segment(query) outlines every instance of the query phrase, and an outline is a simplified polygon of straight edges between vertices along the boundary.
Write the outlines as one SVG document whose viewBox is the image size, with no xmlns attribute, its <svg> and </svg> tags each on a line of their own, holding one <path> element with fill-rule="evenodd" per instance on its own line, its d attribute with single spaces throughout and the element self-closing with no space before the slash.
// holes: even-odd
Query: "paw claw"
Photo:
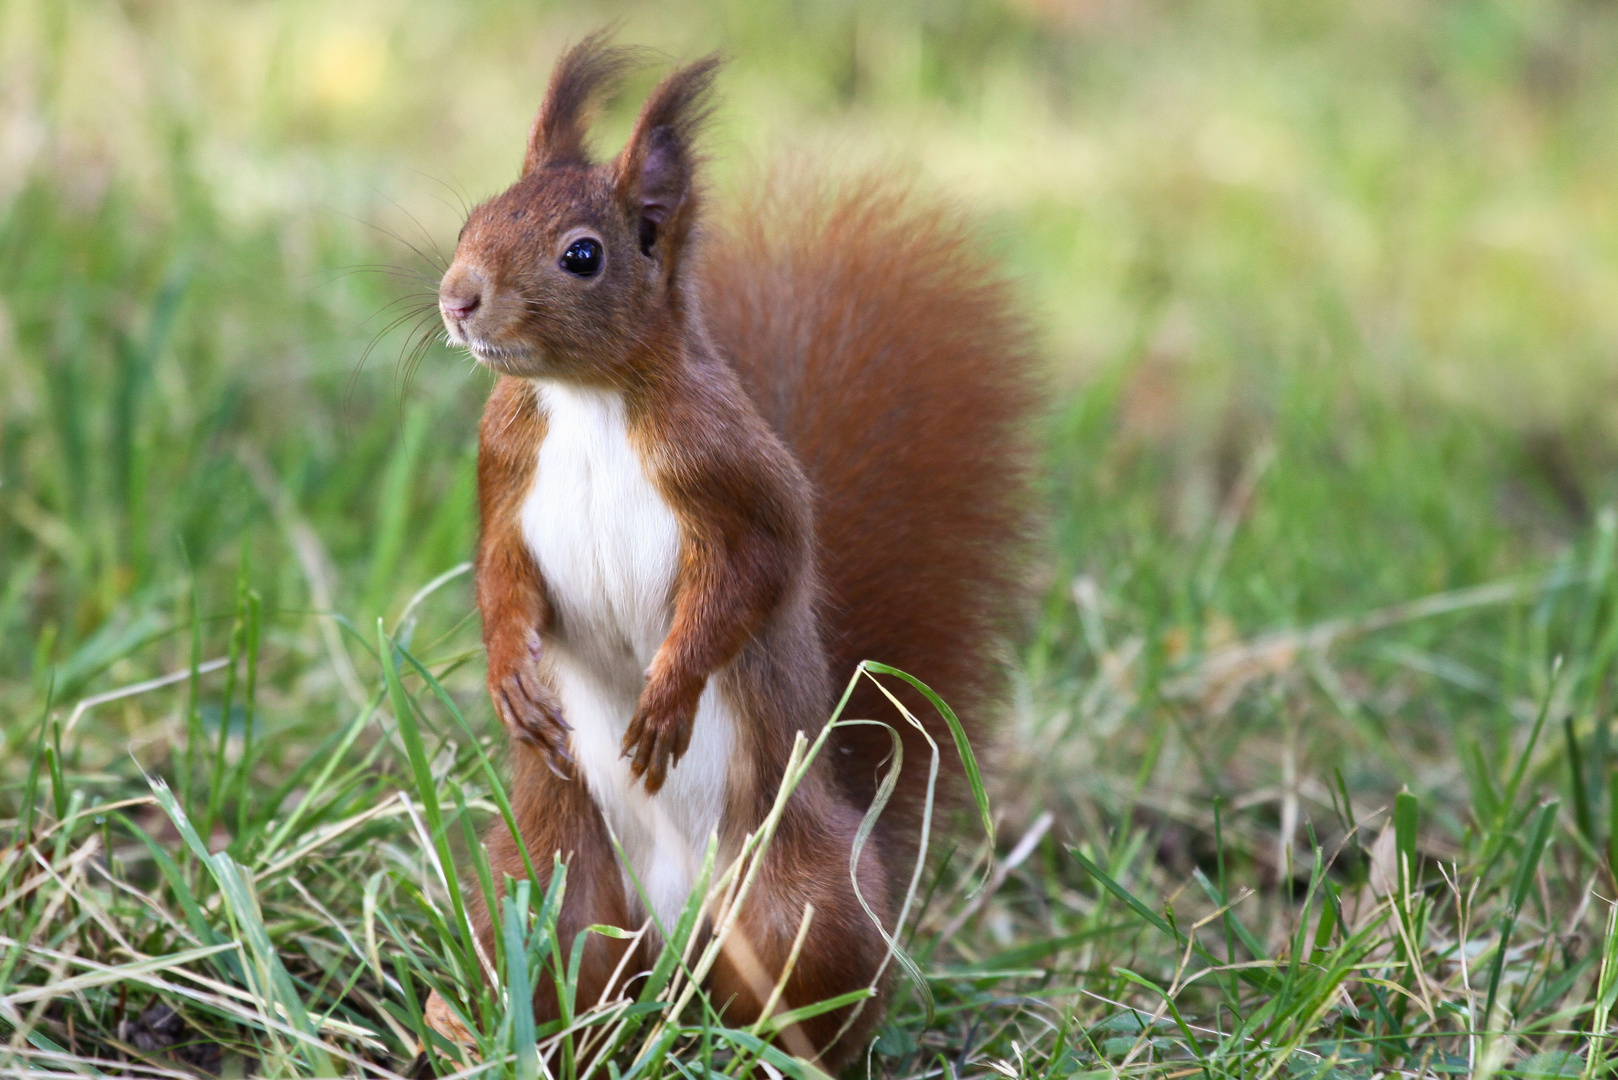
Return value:
<svg viewBox="0 0 1618 1080">
<path fill-rule="evenodd" d="M 643 693 L 635 714 L 626 732 L 621 749 L 621 757 L 630 759 L 629 770 L 634 779 L 643 779 L 648 794 L 655 794 L 665 783 L 669 772 L 681 759 L 689 746 L 701 686 L 677 685 L 653 680 Z"/>
<path fill-rule="evenodd" d="M 571 728 L 562 717 L 559 704 L 544 684 L 531 677 L 527 680 L 519 670 L 496 682 L 491 678 L 492 697 L 497 711 L 513 737 L 540 752 L 552 772 L 561 777 L 571 779 L 570 771 L 576 766 L 569 751 L 567 735 Z"/>
</svg>

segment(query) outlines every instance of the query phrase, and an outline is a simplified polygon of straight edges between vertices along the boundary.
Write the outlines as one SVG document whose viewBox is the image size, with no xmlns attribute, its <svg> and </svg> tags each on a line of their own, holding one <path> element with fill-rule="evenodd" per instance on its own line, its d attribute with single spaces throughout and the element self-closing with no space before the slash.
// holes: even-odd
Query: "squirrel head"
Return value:
<svg viewBox="0 0 1618 1080">
<path fill-rule="evenodd" d="M 622 386 L 651 328 L 681 316 L 680 269 L 698 210 L 694 140 L 709 111 L 707 97 L 720 61 L 714 55 L 672 72 L 649 95 L 623 151 L 609 163 L 592 162 L 585 143 L 592 105 L 614 86 L 633 60 L 630 51 L 608 46 L 600 33 L 570 49 L 556 65 L 545 100 L 532 127 L 520 179 L 507 190 L 473 209 L 462 229 L 453 262 L 440 284 L 438 305 L 450 339 L 498 373 Z"/>
</svg>

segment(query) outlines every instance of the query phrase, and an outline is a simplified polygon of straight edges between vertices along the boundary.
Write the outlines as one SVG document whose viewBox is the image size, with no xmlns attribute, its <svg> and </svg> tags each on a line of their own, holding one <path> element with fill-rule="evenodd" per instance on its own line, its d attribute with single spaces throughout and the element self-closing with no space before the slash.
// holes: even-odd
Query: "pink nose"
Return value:
<svg viewBox="0 0 1618 1080">
<path fill-rule="evenodd" d="M 441 306 L 446 314 L 457 321 L 463 321 L 472 315 L 480 305 L 481 297 L 476 294 L 464 297 L 457 297 L 447 296 L 441 297 Z"/>
</svg>

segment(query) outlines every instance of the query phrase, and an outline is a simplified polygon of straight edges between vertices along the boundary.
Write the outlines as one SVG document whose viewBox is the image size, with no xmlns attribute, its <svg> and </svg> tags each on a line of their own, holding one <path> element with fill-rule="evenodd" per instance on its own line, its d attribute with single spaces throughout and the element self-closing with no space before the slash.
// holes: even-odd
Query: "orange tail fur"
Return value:
<svg viewBox="0 0 1618 1080">
<path fill-rule="evenodd" d="M 706 245 L 702 269 L 709 326 L 717 344 L 736 366 L 764 416 L 792 448 L 812 482 L 823 587 L 823 631 L 839 693 L 861 660 L 878 660 L 918 677 L 953 707 L 979 753 L 985 748 L 1004 675 L 1003 643 L 1024 589 L 1030 520 L 1031 422 L 1034 406 L 1031 339 L 1005 281 L 957 214 L 888 177 L 867 177 L 848 184 L 762 183 L 766 195 L 725 215 Z M 930 747 L 875 687 L 863 679 L 844 716 L 892 722 L 904 737 L 904 770 L 880 832 L 889 851 L 912 851 L 925 801 Z M 833 749 L 840 778 L 861 806 L 869 804 L 892 746 L 887 731 L 867 726 L 845 729 Z M 887 680 L 939 745 L 943 766 L 939 797 L 946 807 L 962 796 L 959 764 L 947 726 L 919 696 Z"/>
</svg>

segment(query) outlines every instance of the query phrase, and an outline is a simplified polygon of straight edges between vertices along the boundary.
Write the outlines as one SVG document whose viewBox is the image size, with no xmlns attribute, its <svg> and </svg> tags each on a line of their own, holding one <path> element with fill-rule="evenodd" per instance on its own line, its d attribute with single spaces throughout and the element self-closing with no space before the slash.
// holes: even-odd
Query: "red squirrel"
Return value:
<svg viewBox="0 0 1618 1080">
<path fill-rule="evenodd" d="M 985 734 L 1007 625 L 1016 607 L 1028 521 L 1030 344 L 1003 280 L 952 215 L 880 177 L 838 185 L 782 182 L 708 223 L 696 144 L 719 63 L 712 56 L 672 72 L 651 92 L 620 155 L 598 163 L 585 145 L 590 111 L 625 71 L 629 54 L 595 36 L 568 51 L 556 65 L 515 185 L 471 211 L 438 295 L 449 338 L 498 375 L 481 424 L 477 480 L 481 528 L 476 575 L 491 698 L 511 737 L 512 805 L 533 863 L 568 862 L 561 945 L 591 924 L 674 926 L 713 834 L 723 860 L 770 811 L 796 734 L 818 735 L 859 661 L 876 659 L 916 675 L 953 705 L 971 734 Z M 872 984 L 888 951 L 853 882 L 889 930 L 911 870 L 931 751 L 874 686 L 863 684 L 844 715 L 892 721 L 905 739 L 903 775 L 873 840 L 851 868 L 854 837 L 892 752 L 883 729 L 842 728 L 790 799 L 736 930 L 749 948 L 725 951 L 707 985 L 729 1024 L 757 1020 L 812 903 L 808 932 L 777 1009 L 792 1009 Z M 834 1069 L 859 1051 L 882 1012 L 880 1000 L 813 1016 L 780 1036 L 787 1049 Z M 579 1005 L 599 1000 L 628 945 L 592 933 L 583 953 Z M 494 870 L 522 875 L 517 843 L 502 825 L 487 838 Z M 952 738 L 918 698 L 914 710 L 947 753 Z M 534 998 L 540 1020 L 557 1016 L 553 991 Z"/>
</svg>

